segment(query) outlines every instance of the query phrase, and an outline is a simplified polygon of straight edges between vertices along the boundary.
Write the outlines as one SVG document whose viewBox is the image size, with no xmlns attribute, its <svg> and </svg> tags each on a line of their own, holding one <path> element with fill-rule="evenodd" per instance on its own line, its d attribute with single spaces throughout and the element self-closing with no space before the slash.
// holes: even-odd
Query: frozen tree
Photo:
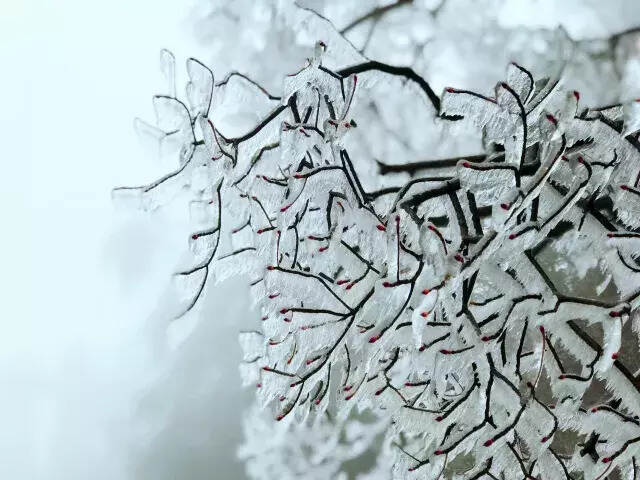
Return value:
<svg viewBox="0 0 640 480">
<path fill-rule="evenodd" d="M 640 329 L 640 182 L 639 103 L 633 99 L 604 107 L 586 107 L 580 93 L 564 80 L 562 67 L 545 79 L 513 62 L 491 93 L 446 86 L 438 96 L 427 79 L 413 69 L 368 59 L 325 18 L 295 7 L 281 28 L 302 44 L 314 41 L 313 54 L 302 68 L 280 73 L 280 90 L 266 87 L 249 76 L 233 72 L 216 83 L 213 72 L 195 58 L 187 61 L 188 82 L 185 96 L 176 94 L 173 55 L 163 51 L 162 62 L 168 81 L 167 93 L 154 97 L 158 125 L 137 121 L 138 128 L 179 160 L 177 169 L 149 185 L 115 189 L 113 195 L 152 209 L 187 189 L 196 228 L 190 239 L 190 259 L 174 278 L 179 298 L 176 317 L 196 314 L 206 290 L 231 274 L 249 277 L 253 300 L 262 311 L 254 329 L 240 334 L 245 357 L 240 369 L 244 383 L 256 388 L 257 402 L 271 417 L 256 409 L 246 419 L 247 442 L 241 451 L 254 478 L 332 478 L 344 462 L 357 456 L 385 435 L 378 466 L 364 478 L 571 479 L 636 478 L 640 464 L 640 370 L 637 364 Z M 364 426 L 352 412 L 371 412 L 376 419 Z"/>
</svg>

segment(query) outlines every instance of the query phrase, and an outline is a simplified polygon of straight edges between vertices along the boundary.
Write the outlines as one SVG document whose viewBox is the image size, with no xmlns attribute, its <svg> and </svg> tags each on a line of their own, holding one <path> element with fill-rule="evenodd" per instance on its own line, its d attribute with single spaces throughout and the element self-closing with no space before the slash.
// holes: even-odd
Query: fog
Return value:
<svg viewBox="0 0 640 480">
<path fill-rule="evenodd" d="M 163 313 L 163 295 L 190 235 L 184 199 L 151 213 L 116 210 L 109 194 L 113 186 L 148 182 L 170 169 L 140 145 L 131 123 L 136 116 L 152 118 L 151 96 L 159 89 L 158 54 L 163 46 L 175 52 L 179 69 L 189 55 L 209 61 L 206 46 L 195 43 L 190 3 L 173 0 L 112 0 L 108 2 L 21 0 L 0 1 L 0 153 L 2 160 L 0 210 L 3 226 L 0 238 L 1 265 L 0 366 L 0 479 L 242 479 L 245 473 L 234 453 L 242 436 L 240 421 L 253 393 L 241 389 L 237 367 L 241 351 L 235 339 L 240 327 L 256 315 L 247 305 L 248 290 L 242 278 L 222 285 L 205 297 L 202 317 L 175 325 Z M 529 7 L 513 6 L 502 15 L 504 24 L 531 23 L 551 28 L 554 7 L 569 31 L 578 36 L 587 26 L 605 24 L 614 32 L 626 17 L 614 8 L 598 23 L 589 18 L 571 15 L 577 3 L 543 1 Z"/>
<path fill-rule="evenodd" d="M 239 411 L 247 401 L 236 372 L 240 352 L 235 340 L 238 319 L 251 314 L 240 304 L 221 303 L 244 289 L 243 284 L 226 284 L 207 303 L 205 313 L 184 344 L 167 340 L 168 324 L 159 302 L 188 237 L 184 202 L 150 214 L 114 210 L 109 193 L 112 186 L 148 181 L 168 168 L 140 147 L 132 126 L 134 116 L 152 117 L 151 96 L 158 86 L 157 62 L 159 49 L 169 46 L 180 59 L 203 53 L 188 31 L 189 5 L 174 1 L 98 2 L 69 1 L 59 2 L 1 2 L 0 43 L 2 102 L 0 137 L 3 163 L 2 188 L 2 331 L 0 349 L 0 477 L 20 479 L 212 478 L 242 478 L 242 467 L 235 459 L 235 450 L 241 436 Z"/>
</svg>

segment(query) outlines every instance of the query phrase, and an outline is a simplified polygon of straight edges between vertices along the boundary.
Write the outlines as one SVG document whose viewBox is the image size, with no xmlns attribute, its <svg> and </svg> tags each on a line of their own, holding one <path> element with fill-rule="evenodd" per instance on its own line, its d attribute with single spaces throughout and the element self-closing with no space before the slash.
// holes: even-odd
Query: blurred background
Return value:
<svg viewBox="0 0 640 480">
<path fill-rule="evenodd" d="M 190 54 L 206 58 L 205 48 L 194 41 L 188 6 L 182 2 L 160 0 L 89 2 L 76 0 L 30 2 L 3 0 L 0 4 L 0 87 L 0 147 L 3 167 L 1 196 L 2 228 L 2 298 L 0 362 L 0 479 L 47 479 L 210 478 L 213 468 L 224 478 L 243 478 L 243 470 L 234 453 L 241 438 L 241 411 L 249 393 L 241 391 L 237 368 L 240 357 L 235 320 L 251 314 L 242 299 L 246 292 L 243 282 L 226 284 L 216 292 L 225 303 L 208 298 L 205 319 L 187 328 L 194 330 L 184 345 L 168 339 L 169 321 L 161 315 L 163 293 L 189 235 L 186 207 L 181 201 L 152 213 L 114 210 L 109 191 L 116 185 L 147 181 L 170 168 L 141 147 L 133 128 L 134 116 L 153 117 L 151 96 L 157 89 L 159 49 L 169 47 L 183 59 Z"/>
<path fill-rule="evenodd" d="M 163 300 L 168 280 L 186 247 L 190 231 L 185 198 L 150 213 L 116 210 L 109 192 L 116 185 L 146 183 L 172 168 L 141 147 L 132 126 L 133 117 L 152 118 L 151 97 L 158 85 L 157 65 L 160 48 L 172 49 L 180 65 L 190 55 L 212 64 L 216 71 L 251 70 L 255 57 L 236 57 L 239 65 L 227 65 L 234 57 L 222 47 L 231 40 L 238 47 L 254 30 L 233 31 L 219 11 L 222 1 L 181 2 L 176 0 L 89 2 L 84 1 L 2 0 L 0 7 L 0 90 L 0 148 L 3 168 L 0 193 L 2 273 L 0 363 L 0 478 L 33 479 L 165 479 L 244 478 L 244 470 L 235 453 L 242 439 L 241 420 L 254 392 L 241 390 L 237 368 L 241 355 L 236 339 L 238 330 L 256 316 L 249 307 L 244 280 L 227 281 L 206 297 L 202 316 L 176 325 L 163 316 Z M 594 9 L 595 2 L 533 0 L 508 4 L 492 19 L 508 30 L 522 24 L 551 30 L 562 23 L 573 38 L 601 38 L 639 23 L 636 0 L 618 1 Z M 400 47 L 415 40 L 391 35 L 398 41 L 397 58 L 383 59 L 396 64 L 409 63 L 432 72 L 436 91 L 448 84 L 464 87 L 474 79 L 486 90 L 498 80 L 511 53 L 498 40 L 485 37 L 493 49 L 483 50 L 478 65 L 494 62 L 493 70 L 468 70 L 468 56 L 480 53 L 446 38 L 440 48 L 456 45 L 429 64 Z M 332 19 L 357 18 L 364 2 L 306 2 Z M 612 72 L 578 65 L 573 73 L 577 81 L 601 80 Z M 622 81 L 628 95 L 638 95 L 637 57 Z M 462 31 L 494 27 L 471 15 L 459 25 Z M 393 17 L 380 35 L 402 28 L 403 17 Z M 270 16 L 257 16 L 258 21 L 268 34 Z M 365 41 L 367 33 L 353 30 L 354 41 Z M 611 102 L 621 95 L 618 88 L 604 96 Z M 284 59 L 298 65 L 307 52 L 301 49 L 299 59 Z M 455 8 L 444 16 L 455 25 Z M 544 45 L 533 53 L 544 57 Z M 414 27 L 416 39 L 425 33 Z M 603 91 L 594 86 L 593 98 Z"/>
</svg>

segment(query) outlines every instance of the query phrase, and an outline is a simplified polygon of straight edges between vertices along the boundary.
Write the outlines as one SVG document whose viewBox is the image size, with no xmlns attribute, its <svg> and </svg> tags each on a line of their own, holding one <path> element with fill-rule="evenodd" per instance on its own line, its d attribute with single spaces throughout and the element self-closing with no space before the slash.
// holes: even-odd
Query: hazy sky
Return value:
<svg viewBox="0 0 640 480">
<path fill-rule="evenodd" d="M 153 214 L 114 211 L 109 194 L 113 186 L 148 181 L 171 166 L 159 164 L 140 147 L 131 124 L 136 114 L 152 119 L 151 96 L 160 82 L 157 67 L 160 47 L 168 47 L 175 51 L 181 69 L 186 56 L 203 54 L 187 30 L 187 3 L 159 0 L 92 2 L 77 0 L 31 2 L 4 0 L 0 1 L 0 58 L 1 62 L 0 145 L 3 168 L 1 196 L 2 303 L 0 353 L 0 478 L 22 479 L 211 478 L 211 471 L 230 472 L 229 478 L 238 478 L 240 468 L 233 456 L 240 435 L 238 359 L 233 320 L 247 310 L 240 305 L 231 310 L 210 299 L 209 312 L 186 344 L 174 352 L 165 347 L 167 320 L 153 313 L 181 252 L 185 249 L 188 230 L 183 203 Z M 220 291 L 221 299 L 239 286 L 230 284 Z"/>
</svg>

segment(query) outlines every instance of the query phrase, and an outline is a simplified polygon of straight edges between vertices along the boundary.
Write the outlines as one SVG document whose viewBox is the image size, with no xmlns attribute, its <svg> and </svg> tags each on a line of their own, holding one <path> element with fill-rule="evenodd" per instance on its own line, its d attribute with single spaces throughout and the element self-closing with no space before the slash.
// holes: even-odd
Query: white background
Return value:
<svg viewBox="0 0 640 480">
<path fill-rule="evenodd" d="M 190 38 L 187 3 L 159 0 L 91 2 L 79 0 L 30 2 L 0 0 L 0 158 L 2 162 L 0 208 L 0 268 L 0 479 L 242 478 L 242 467 L 235 459 L 235 450 L 241 437 L 240 418 L 248 393 L 241 393 L 237 371 L 239 352 L 233 319 L 249 315 L 248 309 L 208 299 L 208 311 L 187 342 L 175 351 L 166 347 L 167 320 L 153 313 L 188 237 L 184 204 L 150 214 L 115 211 L 109 195 L 113 186 L 148 182 L 170 166 L 154 164 L 153 156 L 142 150 L 131 125 L 136 115 L 152 119 L 151 97 L 159 83 L 158 66 L 159 48 L 166 47 L 175 51 L 180 69 L 186 57 L 206 54 Z M 230 298 L 242 285 L 224 285 L 218 298 Z"/>
</svg>

